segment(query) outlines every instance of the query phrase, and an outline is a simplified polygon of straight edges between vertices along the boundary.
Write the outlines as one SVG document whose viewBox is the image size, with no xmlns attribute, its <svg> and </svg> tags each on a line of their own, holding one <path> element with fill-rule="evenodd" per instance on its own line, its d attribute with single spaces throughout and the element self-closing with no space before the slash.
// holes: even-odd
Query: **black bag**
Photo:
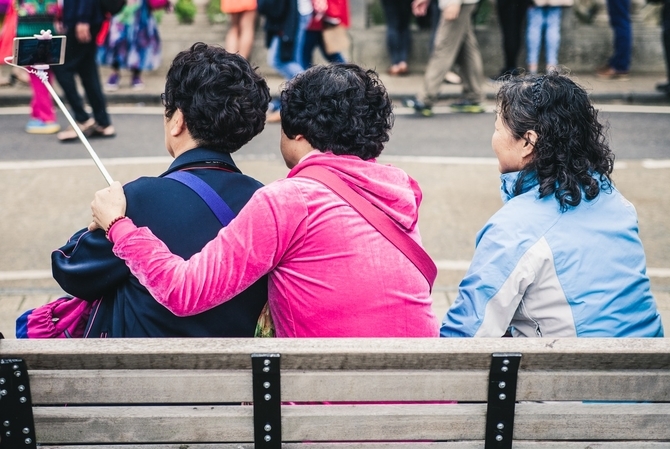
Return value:
<svg viewBox="0 0 670 449">
<path fill-rule="evenodd" d="M 269 19 L 273 21 L 281 21 L 285 16 L 288 11 L 288 0 L 257 0 L 257 7 L 258 13 L 265 16 Z"/>
<path fill-rule="evenodd" d="M 108 12 L 111 17 L 117 14 L 124 8 L 126 4 L 126 0 L 100 0 L 102 10 L 106 15 Z"/>
</svg>

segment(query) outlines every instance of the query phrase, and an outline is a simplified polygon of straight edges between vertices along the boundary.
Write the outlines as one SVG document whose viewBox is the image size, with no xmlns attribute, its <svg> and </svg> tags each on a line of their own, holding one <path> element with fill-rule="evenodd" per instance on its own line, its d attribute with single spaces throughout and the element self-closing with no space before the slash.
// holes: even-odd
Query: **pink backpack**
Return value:
<svg viewBox="0 0 670 449">
<path fill-rule="evenodd" d="M 75 297 L 63 297 L 44 305 L 27 311 L 17 318 L 16 325 L 16 338 L 83 338 L 90 314 L 95 302 L 91 302 Z"/>
</svg>

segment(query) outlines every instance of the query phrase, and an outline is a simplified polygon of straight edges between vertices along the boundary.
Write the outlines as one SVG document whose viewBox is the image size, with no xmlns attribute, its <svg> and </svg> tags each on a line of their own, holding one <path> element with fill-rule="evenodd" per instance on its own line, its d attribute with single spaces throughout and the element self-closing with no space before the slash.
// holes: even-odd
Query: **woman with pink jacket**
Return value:
<svg viewBox="0 0 670 449">
<path fill-rule="evenodd" d="M 386 215 L 415 242 L 421 244 L 417 221 L 422 194 L 416 182 L 400 169 L 376 163 L 392 127 L 392 106 L 385 89 L 375 73 L 350 64 L 313 67 L 289 81 L 281 96 L 282 113 L 281 153 L 290 171 L 287 177 L 258 190 L 237 217 L 197 254 L 186 261 L 174 255 L 146 228 L 138 228 L 125 216 L 125 199 L 120 183 L 98 192 L 92 204 L 94 220 L 90 227 L 106 229 L 114 251 L 160 303 L 179 316 L 192 315 L 212 308 L 230 299 L 265 274 L 269 274 L 269 303 L 277 337 L 437 337 L 438 323 L 431 307 L 430 284 L 414 264 L 344 200 L 320 182 L 300 175 L 299 171 L 309 166 L 322 167 L 335 175 Z"/>
</svg>

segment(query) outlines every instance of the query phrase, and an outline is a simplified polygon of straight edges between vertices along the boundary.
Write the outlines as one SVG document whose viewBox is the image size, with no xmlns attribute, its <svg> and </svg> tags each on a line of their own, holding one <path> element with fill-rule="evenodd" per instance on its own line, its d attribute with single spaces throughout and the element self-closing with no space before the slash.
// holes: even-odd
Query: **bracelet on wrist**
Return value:
<svg viewBox="0 0 670 449">
<path fill-rule="evenodd" d="M 109 237 L 109 233 L 113 225 L 119 221 L 127 217 L 124 215 L 114 218 L 111 222 L 105 232 L 106 237 L 110 238 Z"/>
</svg>

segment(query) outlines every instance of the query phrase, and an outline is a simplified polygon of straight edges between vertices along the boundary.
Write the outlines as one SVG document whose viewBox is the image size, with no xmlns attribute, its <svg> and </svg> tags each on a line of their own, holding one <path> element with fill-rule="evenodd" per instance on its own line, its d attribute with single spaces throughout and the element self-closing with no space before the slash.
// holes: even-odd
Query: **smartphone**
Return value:
<svg viewBox="0 0 670 449">
<path fill-rule="evenodd" d="M 48 65 L 57 65 L 64 64 L 66 40 L 66 36 L 53 36 L 52 39 L 46 40 L 38 39 L 34 37 L 26 37 L 14 38 L 13 43 L 13 64 L 21 66 Z"/>
</svg>

